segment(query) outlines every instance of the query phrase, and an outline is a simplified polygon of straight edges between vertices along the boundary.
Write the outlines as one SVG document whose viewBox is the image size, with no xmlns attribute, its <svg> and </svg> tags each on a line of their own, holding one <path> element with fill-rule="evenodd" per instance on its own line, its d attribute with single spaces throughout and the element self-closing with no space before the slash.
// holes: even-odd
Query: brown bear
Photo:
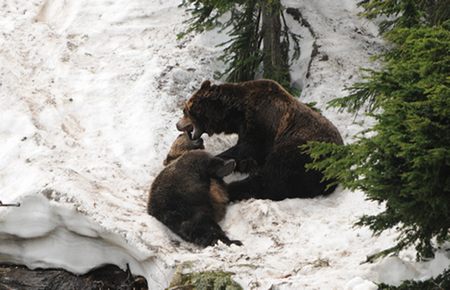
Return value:
<svg viewBox="0 0 450 290">
<path fill-rule="evenodd" d="M 172 144 L 168 154 L 167 154 L 166 158 L 163 163 L 165 167 L 173 161 L 177 159 L 183 154 L 193 150 L 200 149 L 205 149 L 203 140 L 202 138 L 194 139 L 196 140 L 191 139 L 187 133 L 183 133 L 178 136 Z"/>
<path fill-rule="evenodd" d="M 243 245 L 240 241 L 229 239 L 217 223 L 224 217 L 228 200 L 226 185 L 222 178 L 234 170 L 235 164 L 234 160 L 225 160 L 213 156 L 203 150 L 203 139 L 191 140 L 187 133 L 179 135 L 173 144 L 164 163 L 167 165 L 155 179 L 150 190 L 148 202 L 148 213 L 153 216 L 182 238 L 187 241 L 203 247 L 215 244 L 219 240 L 228 245 L 232 244 Z"/>
<path fill-rule="evenodd" d="M 305 165 L 312 160 L 307 154 L 303 154 L 299 147 L 310 141 L 319 141 L 343 144 L 342 139 L 336 127 L 326 118 L 306 105 L 298 101 L 276 82 L 271 80 L 257 80 L 238 83 L 227 83 L 219 85 L 211 85 L 210 81 L 205 81 L 201 86 L 186 103 L 183 112 L 183 116 L 177 124 L 177 130 L 189 132 L 192 139 L 198 139 L 204 133 L 210 135 L 218 133 L 238 133 L 238 139 L 237 144 L 217 156 L 226 160 L 233 159 L 237 162 L 236 171 L 251 173 L 248 178 L 228 184 L 228 189 L 230 196 L 230 200 L 253 198 L 280 200 L 287 198 L 304 197 L 312 197 L 333 192 L 336 186 L 326 187 L 332 181 L 323 181 L 323 173 L 312 170 L 305 170 Z"/>
</svg>

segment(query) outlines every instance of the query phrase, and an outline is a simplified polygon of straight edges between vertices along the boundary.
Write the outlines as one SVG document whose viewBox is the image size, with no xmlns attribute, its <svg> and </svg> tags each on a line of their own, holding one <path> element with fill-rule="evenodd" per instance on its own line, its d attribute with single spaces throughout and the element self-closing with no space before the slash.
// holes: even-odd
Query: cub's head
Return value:
<svg viewBox="0 0 450 290">
<path fill-rule="evenodd" d="M 172 144 L 169 152 L 166 158 L 163 163 L 165 166 L 167 165 L 178 158 L 185 153 L 193 150 L 200 149 L 205 149 L 202 138 L 200 138 L 193 140 L 190 138 L 187 132 L 183 132 L 185 133 L 180 134 L 177 138 Z"/>
<path fill-rule="evenodd" d="M 211 81 L 204 81 L 199 90 L 197 90 L 185 104 L 183 111 L 183 117 L 177 122 L 177 130 L 188 132 L 192 139 L 199 139 L 204 132 L 210 135 L 216 133 L 236 133 L 236 124 L 241 119 L 237 108 L 238 106 L 236 100 L 240 99 L 239 86 L 233 84 L 211 85 Z"/>
</svg>

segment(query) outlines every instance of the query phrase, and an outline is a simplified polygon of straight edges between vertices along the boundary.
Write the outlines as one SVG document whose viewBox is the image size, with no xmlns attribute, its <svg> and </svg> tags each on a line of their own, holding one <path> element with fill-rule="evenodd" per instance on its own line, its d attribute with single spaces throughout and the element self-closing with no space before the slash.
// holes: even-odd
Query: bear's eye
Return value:
<svg viewBox="0 0 450 290">
<path fill-rule="evenodd" d="M 188 115 L 186 108 L 184 108 L 183 111 L 183 113 L 185 116 Z"/>
</svg>

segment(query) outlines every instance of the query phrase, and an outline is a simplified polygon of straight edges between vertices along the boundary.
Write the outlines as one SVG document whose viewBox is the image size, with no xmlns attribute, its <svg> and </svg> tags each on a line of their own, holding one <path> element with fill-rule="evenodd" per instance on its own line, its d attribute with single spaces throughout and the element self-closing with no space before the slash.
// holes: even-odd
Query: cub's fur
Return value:
<svg viewBox="0 0 450 290">
<path fill-rule="evenodd" d="M 233 244 L 242 245 L 240 241 L 229 239 L 217 223 L 224 217 L 228 200 L 226 185 L 222 178 L 234 170 L 235 164 L 233 160 L 224 161 L 223 159 L 213 156 L 203 150 L 203 142 L 190 140 L 187 133 L 180 135 L 174 142 L 164 163 L 168 164 L 155 179 L 150 190 L 148 204 L 148 213 L 163 223 L 175 233 L 185 240 L 203 247 L 215 244 L 219 240 L 228 245 Z"/>
</svg>

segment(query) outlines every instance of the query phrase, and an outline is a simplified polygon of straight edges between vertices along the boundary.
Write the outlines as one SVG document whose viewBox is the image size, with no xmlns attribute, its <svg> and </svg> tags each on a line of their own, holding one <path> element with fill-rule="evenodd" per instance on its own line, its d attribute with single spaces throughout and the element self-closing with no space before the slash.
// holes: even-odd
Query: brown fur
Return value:
<svg viewBox="0 0 450 290">
<path fill-rule="evenodd" d="M 210 187 L 209 195 L 211 200 L 212 205 L 214 209 L 214 215 L 215 219 L 218 223 L 220 221 L 224 218 L 226 211 L 226 206 L 229 202 L 228 195 L 224 186 L 215 180 L 211 180 Z"/>
<path fill-rule="evenodd" d="M 166 158 L 163 163 L 166 166 L 173 161 L 177 159 L 183 154 L 190 151 L 197 149 L 203 149 L 205 148 L 203 144 L 203 139 L 192 140 L 190 139 L 188 134 L 186 133 L 181 133 L 177 138 L 172 144 L 168 154 Z"/>
<path fill-rule="evenodd" d="M 297 100 L 276 82 L 269 80 L 258 80 L 233 84 L 211 85 L 210 81 L 205 81 L 200 88 L 187 102 L 184 109 L 184 116 L 177 125 L 178 130 L 191 132 L 194 139 L 200 137 L 204 132 L 210 135 L 218 133 L 237 133 L 239 137 L 238 144 L 217 156 L 227 159 L 235 159 L 237 163 L 237 171 L 252 172 L 250 177 L 242 181 L 231 183 L 230 188 L 231 199 L 239 199 L 252 197 L 261 198 L 268 198 L 277 200 L 289 197 L 311 197 L 332 192 L 334 188 L 328 190 L 324 189 L 329 182 L 322 182 L 323 175 L 318 171 L 305 171 L 305 164 L 310 162 L 310 156 L 301 153 L 298 147 L 310 141 L 321 141 L 342 144 L 342 139 L 336 127 L 322 115 Z"/>
<path fill-rule="evenodd" d="M 188 134 L 180 134 L 173 144 L 165 162 L 167 166 L 155 179 L 150 190 L 148 204 L 148 213 L 156 218 L 185 240 L 201 246 L 210 246 L 219 240 L 228 245 L 232 243 L 242 245 L 239 241 L 229 239 L 217 223 L 224 217 L 228 200 L 226 185 L 221 178 L 231 173 L 235 165 L 234 161 L 228 161 L 212 156 L 199 148 L 203 149 L 203 143 L 189 138 Z"/>
</svg>

